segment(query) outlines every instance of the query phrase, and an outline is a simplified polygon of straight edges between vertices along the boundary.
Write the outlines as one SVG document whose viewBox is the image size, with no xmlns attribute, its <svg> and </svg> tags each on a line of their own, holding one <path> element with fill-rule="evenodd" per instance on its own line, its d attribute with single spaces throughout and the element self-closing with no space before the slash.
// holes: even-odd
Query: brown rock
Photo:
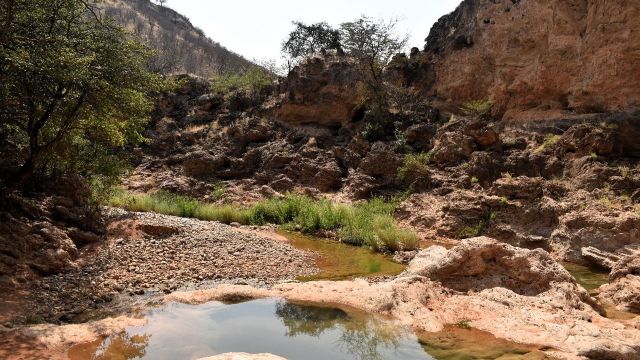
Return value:
<svg viewBox="0 0 640 360">
<path fill-rule="evenodd" d="M 462 241 L 459 245 L 449 250 L 439 247 L 432 247 L 419 253 L 409 265 L 408 272 L 442 282 L 443 286 L 460 291 L 480 291 L 484 289 L 496 287 L 503 287 L 524 295 L 535 295 L 551 289 L 553 282 L 563 282 L 575 284 L 574 279 L 563 267 L 554 261 L 548 253 L 540 249 L 530 250 L 514 247 L 486 237 L 479 237 Z"/>
<path fill-rule="evenodd" d="M 198 177 L 209 176 L 213 176 L 215 172 L 223 168 L 225 163 L 225 159 L 224 156 L 214 156 L 202 151 L 195 152 L 188 155 L 183 164 L 185 174 L 189 176 Z"/>
<path fill-rule="evenodd" d="M 278 120 L 290 124 L 317 124 L 326 126 L 345 125 L 351 122 L 355 109 L 359 102 L 359 98 L 355 84 L 359 81 L 360 77 L 356 69 L 354 61 L 346 57 L 326 56 L 324 57 L 313 57 L 307 60 L 293 70 L 288 76 L 284 90 L 288 95 L 275 115 Z"/>
<path fill-rule="evenodd" d="M 425 94 L 438 96 L 458 104 L 471 99 L 491 98 L 507 118 L 537 118 L 572 109 L 584 112 L 612 111 L 636 106 L 640 101 L 640 61 L 636 50 L 639 46 L 640 3 L 633 1 L 598 2 L 552 0 L 543 2 L 527 0 L 517 1 L 466 0 L 452 13 L 443 17 L 433 26 L 427 39 L 424 52 L 410 60 L 420 72 L 421 86 Z"/>
</svg>

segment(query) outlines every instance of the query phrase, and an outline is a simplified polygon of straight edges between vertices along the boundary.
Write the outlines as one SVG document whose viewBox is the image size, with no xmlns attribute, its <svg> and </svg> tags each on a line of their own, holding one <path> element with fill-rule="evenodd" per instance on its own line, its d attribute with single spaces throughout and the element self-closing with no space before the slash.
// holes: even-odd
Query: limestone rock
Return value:
<svg viewBox="0 0 640 360">
<path fill-rule="evenodd" d="M 509 289 L 519 294 L 530 295 L 535 295 L 548 290 L 552 287 L 552 283 L 566 283 L 575 284 L 574 279 L 563 267 L 553 260 L 549 254 L 541 249 L 529 250 L 511 246 L 487 237 L 478 237 L 462 241 L 458 246 L 449 250 L 439 247 L 434 247 L 421 251 L 409 265 L 408 272 L 442 282 L 444 286 L 460 291 L 478 291 L 489 288 L 502 287 Z"/>
</svg>

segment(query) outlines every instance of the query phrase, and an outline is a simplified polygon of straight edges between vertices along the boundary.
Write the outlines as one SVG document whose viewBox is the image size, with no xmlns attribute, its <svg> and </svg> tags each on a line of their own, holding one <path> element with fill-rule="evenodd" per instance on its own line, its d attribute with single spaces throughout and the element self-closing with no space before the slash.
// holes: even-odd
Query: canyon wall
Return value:
<svg viewBox="0 0 640 360">
<path fill-rule="evenodd" d="M 592 113 L 635 109 L 640 106 L 640 2 L 634 0 L 465 0 L 455 11 L 441 18 L 432 28 L 422 52 L 414 51 L 407 61 L 403 72 L 410 83 L 435 100 L 435 104 L 453 109 L 469 99 L 492 99 L 496 104 L 496 111 L 508 119 L 532 120 L 563 117 L 571 113 Z"/>
</svg>

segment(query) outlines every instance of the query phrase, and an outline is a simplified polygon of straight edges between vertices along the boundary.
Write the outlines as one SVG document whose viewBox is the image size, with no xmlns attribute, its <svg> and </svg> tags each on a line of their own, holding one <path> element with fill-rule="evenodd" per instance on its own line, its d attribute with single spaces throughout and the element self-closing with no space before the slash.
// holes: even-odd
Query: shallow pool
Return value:
<svg viewBox="0 0 640 360">
<path fill-rule="evenodd" d="M 471 353 L 467 344 L 458 351 L 456 345 L 477 337 L 472 330 L 465 330 L 458 334 L 434 335 L 419 338 L 411 331 L 392 326 L 390 322 L 380 318 L 356 312 L 348 312 L 338 309 L 291 303 L 277 299 L 264 299 L 237 304 L 227 305 L 217 302 L 200 305 L 171 304 L 149 311 L 145 318 L 149 321 L 145 326 L 126 329 L 123 333 L 91 343 L 76 345 L 68 351 L 71 360 L 98 359 L 102 360 L 147 359 L 194 359 L 228 352 L 271 353 L 293 360 L 380 360 L 437 359 L 441 360 L 464 359 L 519 359 L 532 354 L 526 347 L 517 345 L 505 347 L 484 339 L 477 343 L 484 351 Z"/>
<path fill-rule="evenodd" d="M 278 231 L 278 234 L 285 237 L 295 247 L 299 249 L 315 252 L 317 254 L 316 264 L 320 271 L 316 275 L 302 277 L 298 279 L 302 281 L 319 280 L 340 280 L 355 277 L 380 276 L 395 275 L 399 274 L 405 269 L 405 265 L 394 262 L 391 257 L 371 250 L 363 247 L 352 246 L 331 240 L 302 234 L 282 231 Z"/>
</svg>

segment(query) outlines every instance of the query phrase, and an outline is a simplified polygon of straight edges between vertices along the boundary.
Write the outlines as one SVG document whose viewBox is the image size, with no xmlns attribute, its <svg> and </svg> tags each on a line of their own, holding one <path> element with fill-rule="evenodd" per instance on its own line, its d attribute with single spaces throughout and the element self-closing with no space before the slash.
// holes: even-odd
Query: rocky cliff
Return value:
<svg viewBox="0 0 640 360">
<path fill-rule="evenodd" d="M 241 72 L 252 66 L 251 62 L 207 37 L 202 30 L 194 26 L 188 18 L 167 7 L 154 4 L 149 0 L 107 0 L 101 4 L 101 14 L 105 17 L 113 19 L 157 51 L 157 55 L 150 64 L 153 69 L 167 73 L 188 73 L 205 77 L 227 73 L 234 73 Z"/>
<path fill-rule="evenodd" d="M 410 81 L 426 95 L 433 97 L 439 103 L 453 108 L 470 99 L 492 99 L 497 105 L 497 111 L 507 119 L 528 120 L 563 117 L 570 113 L 591 113 L 637 108 L 640 104 L 640 27 L 640 2 L 624 0 L 465 0 L 454 12 L 441 18 L 431 29 L 423 52 L 415 52 L 404 69 L 411 77 Z"/>
</svg>

